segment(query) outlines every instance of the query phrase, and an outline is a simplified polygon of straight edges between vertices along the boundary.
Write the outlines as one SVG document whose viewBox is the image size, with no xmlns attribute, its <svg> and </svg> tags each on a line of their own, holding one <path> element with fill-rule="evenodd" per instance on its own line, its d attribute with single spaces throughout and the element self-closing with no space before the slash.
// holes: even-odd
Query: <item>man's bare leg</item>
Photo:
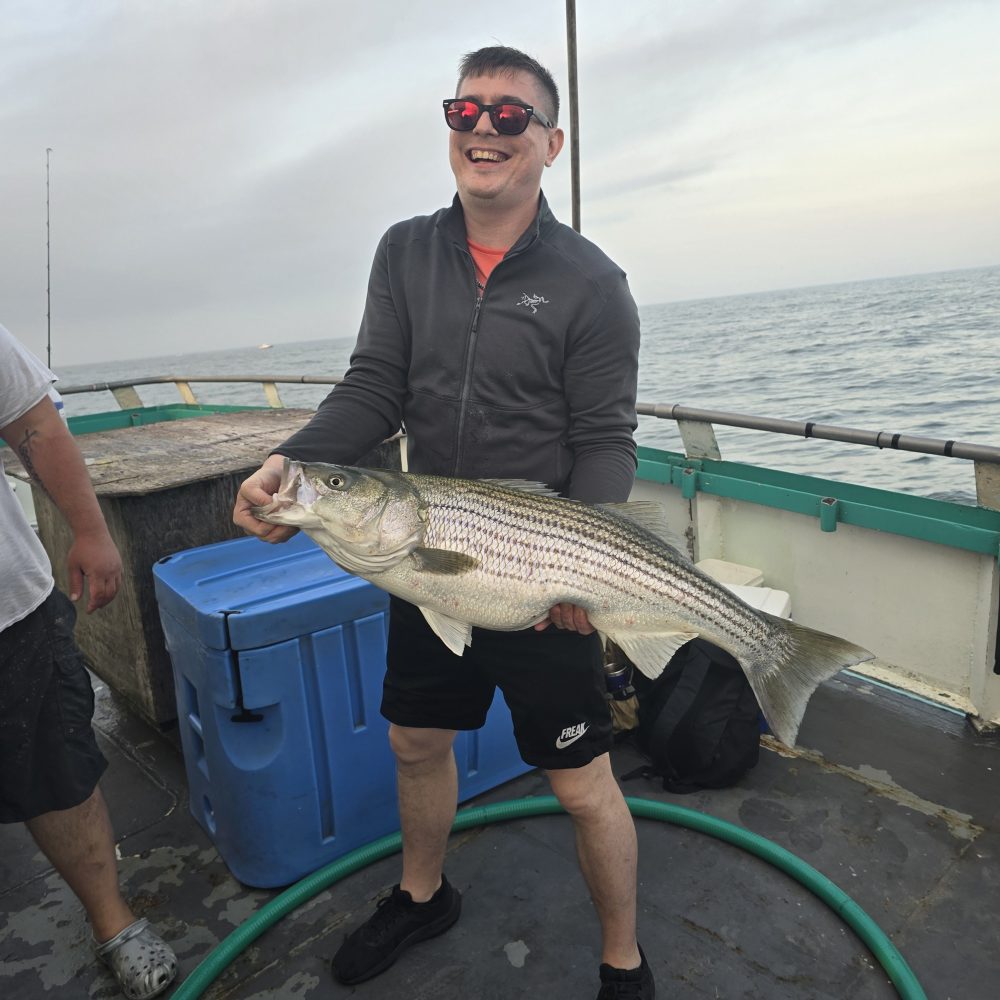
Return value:
<svg viewBox="0 0 1000 1000">
<path fill-rule="evenodd" d="M 82 804 L 69 809 L 53 811 L 31 819 L 26 824 L 36 843 L 85 907 L 95 940 L 102 942 L 111 938 L 137 919 L 121 895 L 114 838 L 107 807 L 98 787 Z"/>
<path fill-rule="evenodd" d="M 579 861 L 601 925 L 603 942 L 602 961 L 618 969 L 638 968 L 641 960 L 636 940 L 636 900 L 637 842 L 634 822 L 611 768 L 609 754 L 604 754 L 582 768 L 550 770 L 548 774 L 554 793 L 573 820 Z"/>
<path fill-rule="evenodd" d="M 394 725 L 390 725 L 390 743 L 397 760 L 398 797 L 403 841 L 403 868 L 400 885 L 418 903 L 428 901 L 440 885 L 447 843 L 457 808 L 457 770 L 452 747 L 456 732 L 451 730 L 408 728 Z"/>
</svg>

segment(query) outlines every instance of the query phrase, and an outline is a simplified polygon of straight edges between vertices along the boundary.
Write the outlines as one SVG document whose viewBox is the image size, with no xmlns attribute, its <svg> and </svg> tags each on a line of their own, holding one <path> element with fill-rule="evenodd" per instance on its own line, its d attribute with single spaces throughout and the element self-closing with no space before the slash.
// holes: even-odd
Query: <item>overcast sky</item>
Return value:
<svg viewBox="0 0 1000 1000">
<path fill-rule="evenodd" d="M 440 99 L 454 92 L 457 59 L 481 45 L 506 44 L 525 49 L 551 68 L 564 95 L 563 126 L 568 126 L 564 1 L 345 0 L 0 0 L 0 320 L 44 359 L 46 339 L 46 148 L 50 147 L 51 280 L 53 365 L 355 335 L 372 255 L 380 234 L 395 220 L 435 211 L 454 194 Z M 626 269 L 639 304 L 1000 263 L 1000 0 L 577 0 L 583 231 Z M 569 141 L 543 181 L 556 216 L 571 222 Z"/>
</svg>

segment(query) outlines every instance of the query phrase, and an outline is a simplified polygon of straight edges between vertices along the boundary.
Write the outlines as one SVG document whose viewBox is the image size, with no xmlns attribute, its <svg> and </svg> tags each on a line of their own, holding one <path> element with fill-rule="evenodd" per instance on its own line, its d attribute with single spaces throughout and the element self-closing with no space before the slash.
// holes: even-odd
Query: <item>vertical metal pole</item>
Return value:
<svg viewBox="0 0 1000 1000">
<path fill-rule="evenodd" d="M 52 149 L 47 147 L 46 152 L 46 239 L 47 305 L 47 365 L 51 369 L 51 280 L 50 257 L 50 194 L 49 171 L 49 160 Z"/>
<path fill-rule="evenodd" d="M 581 232 L 580 211 L 579 144 L 579 118 L 577 68 L 576 15 L 575 0 L 566 0 L 567 45 L 570 119 L 571 187 L 572 213 L 572 227 L 576 232 Z"/>
</svg>

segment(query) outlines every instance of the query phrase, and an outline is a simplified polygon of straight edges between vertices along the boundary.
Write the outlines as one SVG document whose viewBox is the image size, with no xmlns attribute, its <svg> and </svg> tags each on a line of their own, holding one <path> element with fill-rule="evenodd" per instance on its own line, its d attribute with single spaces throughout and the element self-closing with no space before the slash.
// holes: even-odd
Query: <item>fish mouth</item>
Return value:
<svg viewBox="0 0 1000 1000">
<path fill-rule="evenodd" d="M 252 512 L 259 520 L 282 524 L 281 514 L 297 506 L 309 508 L 319 496 L 304 472 L 302 464 L 285 457 L 278 491 L 272 495 L 271 503 L 251 508 Z"/>
</svg>

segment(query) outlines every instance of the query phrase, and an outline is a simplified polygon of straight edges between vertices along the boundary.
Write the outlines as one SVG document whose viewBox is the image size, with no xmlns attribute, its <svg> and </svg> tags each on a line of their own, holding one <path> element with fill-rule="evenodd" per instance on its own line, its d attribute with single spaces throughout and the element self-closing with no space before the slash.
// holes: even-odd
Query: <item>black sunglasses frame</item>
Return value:
<svg viewBox="0 0 1000 1000">
<path fill-rule="evenodd" d="M 442 100 L 446 122 L 453 131 L 472 131 L 480 119 L 483 113 L 488 113 L 493 127 L 500 135 L 519 135 L 526 131 L 533 117 L 539 124 L 546 128 L 554 128 L 553 124 L 546 116 L 531 105 L 518 101 L 505 101 L 494 105 L 483 104 L 470 98 L 450 98 Z M 452 123 L 448 114 L 450 106 L 457 103 L 474 104 L 478 110 L 478 114 L 468 128 L 456 128 Z M 498 121 L 499 109 L 511 106 L 516 106 L 527 112 L 524 127 L 515 132 L 502 128 Z"/>
</svg>

